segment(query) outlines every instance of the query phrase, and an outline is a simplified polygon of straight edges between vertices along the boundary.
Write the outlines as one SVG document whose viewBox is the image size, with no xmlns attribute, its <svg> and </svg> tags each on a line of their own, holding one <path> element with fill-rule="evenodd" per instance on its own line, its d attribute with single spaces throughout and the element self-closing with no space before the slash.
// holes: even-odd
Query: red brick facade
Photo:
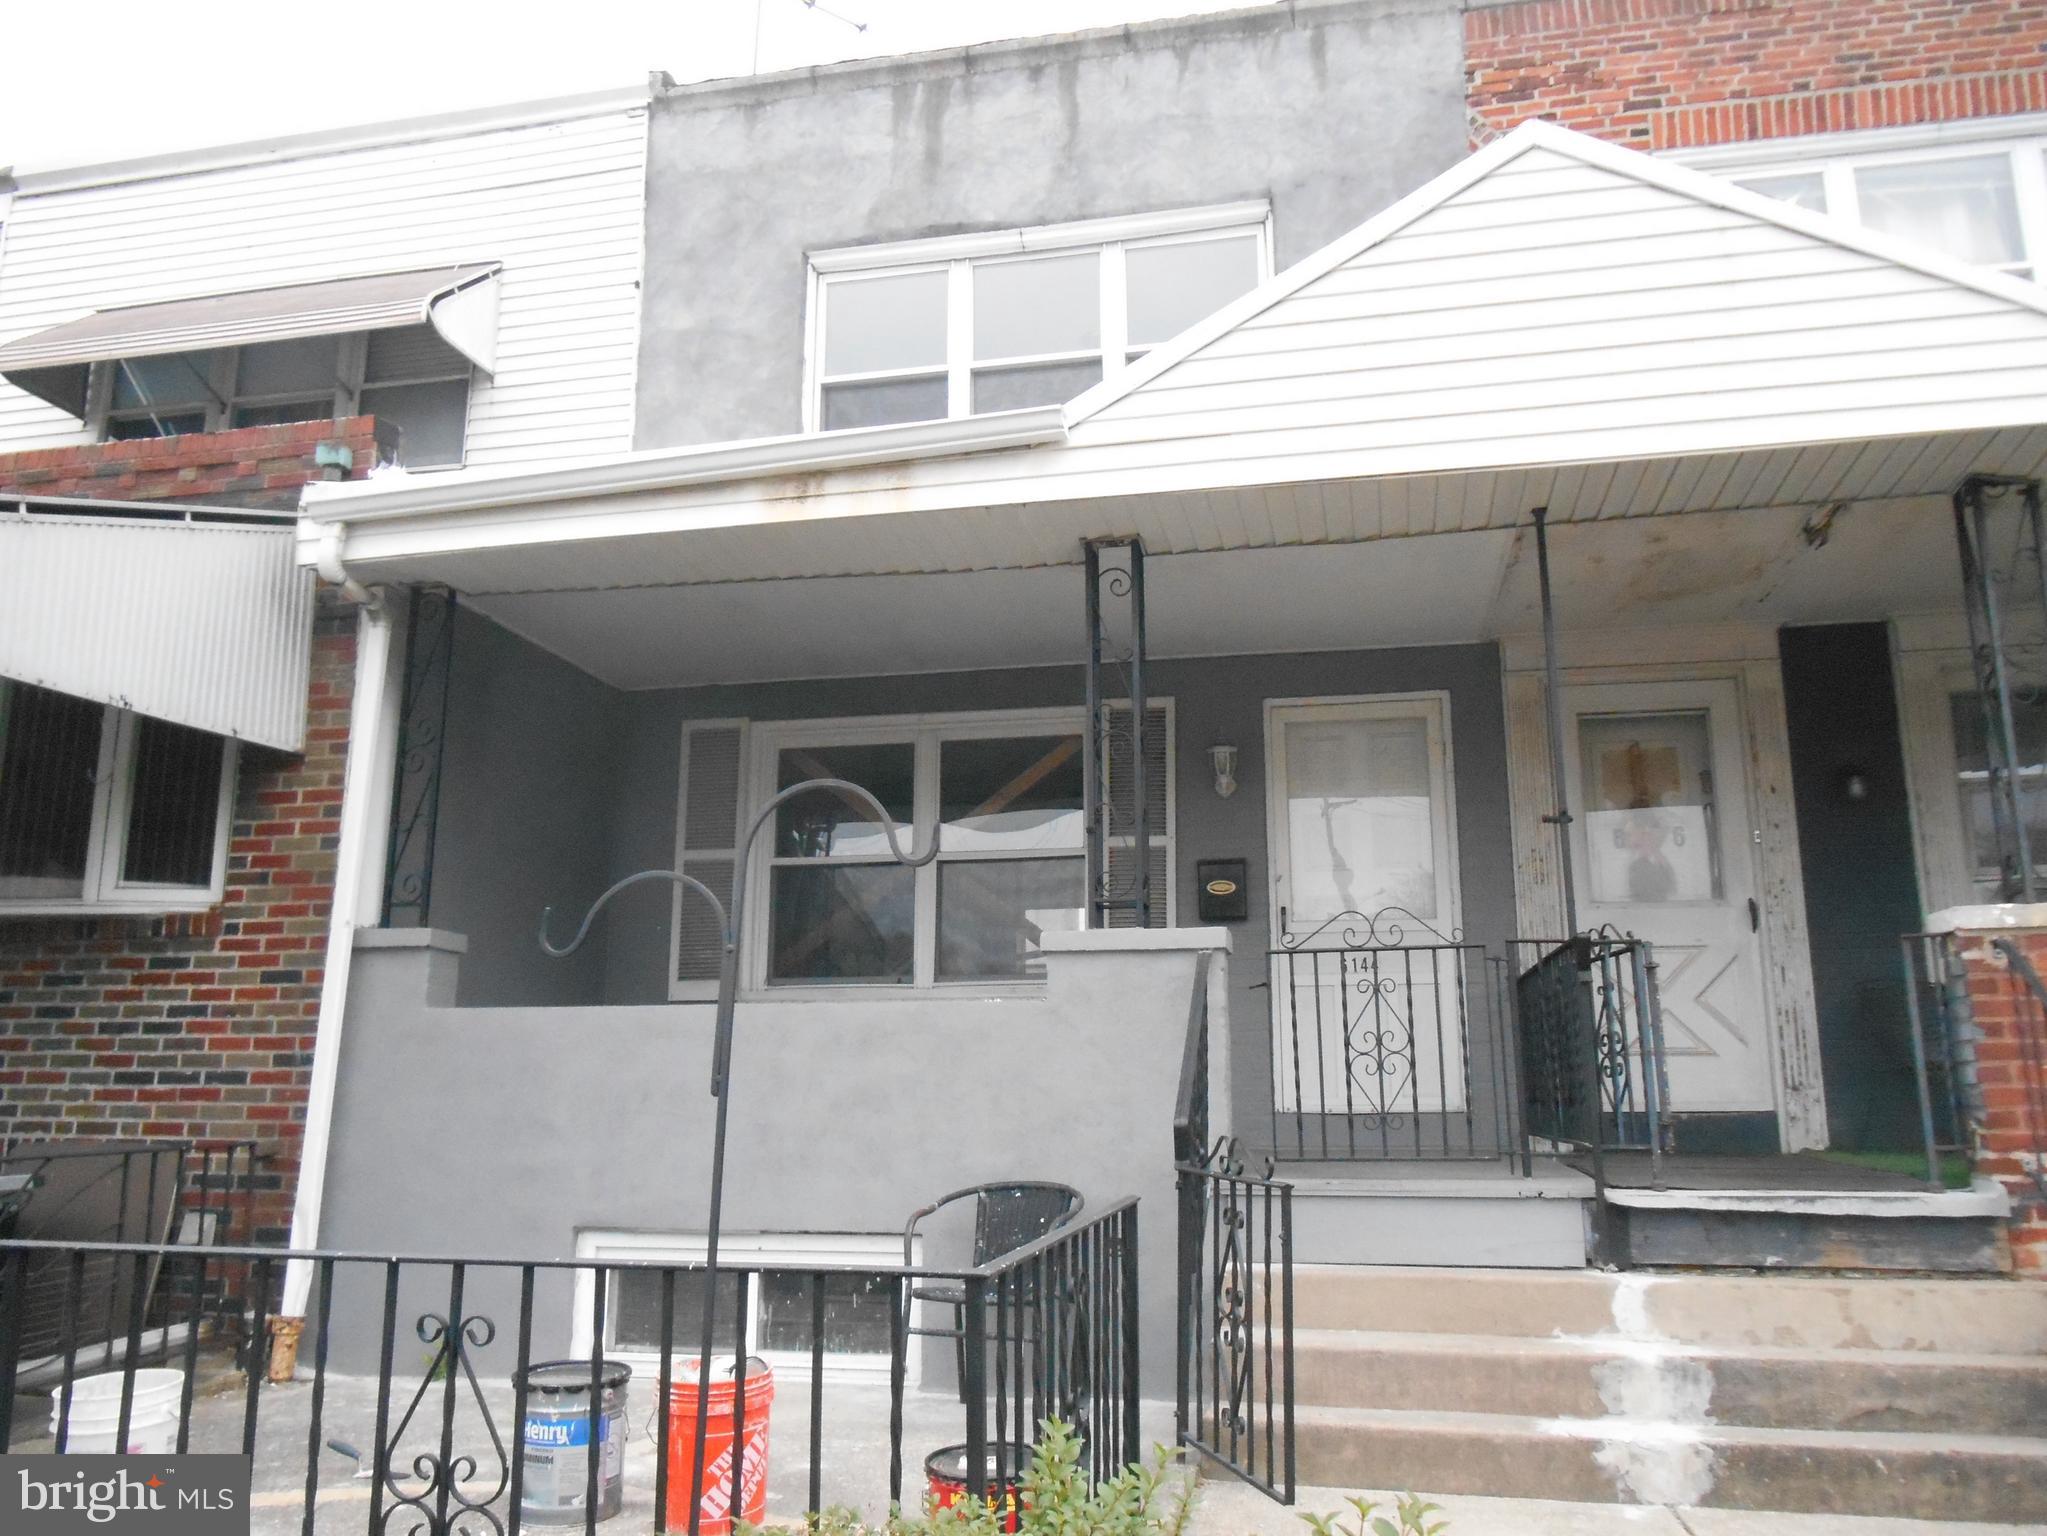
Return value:
<svg viewBox="0 0 2047 1536">
<path fill-rule="evenodd" d="M 2021 1274 L 2047 1281 L 2047 1197 L 2039 1181 L 2047 1172 L 2047 1042 L 2047 1015 L 1983 932 L 1956 935 L 1967 968 L 1971 1019 L 1977 1036 L 1973 1049 L 1981 1104 L 1975 1151 L 1976 1172 L 1998 1179 L 2012 1195 L 2013 1209 L 2009 1232 L 2014 1268 Z M 2001 933 L 2015 942 L 2037 972 L 2047 977 L 2047 931 Z"/>
<path fill-rule="evenodd" d="M 256 1141 L 261 1159 L 250 1232 L 234 1232 L 234 1240 L 284 1241 L 295 1183 L 331 899 L 355 650 L 353 611 L 323 602 L 313 636 L 306 750 L 301 757 L 248 746 L 241 753 L 223 903 L 202 914 L 155 917 L 0 918 L 0 1139 L 136 1137 Z M 290 508 L 315 470 L 315 445 L 337 441 L 351 448 L 356 476 L 374 463 L 373 422 L 361 419 L 31 452 L 0 458 L 0 491 L 115 500 L 175 500 L 245 508 Z"/>
<path fill-rule="evenodd" d="M 1659 149 L 2047 110 L 2047 0 L 1519 0 L 1466 13 L 1466 97 L 1475 141 L 1482 142 L 1532 116 L 1642 148 Z"/>
</svg>

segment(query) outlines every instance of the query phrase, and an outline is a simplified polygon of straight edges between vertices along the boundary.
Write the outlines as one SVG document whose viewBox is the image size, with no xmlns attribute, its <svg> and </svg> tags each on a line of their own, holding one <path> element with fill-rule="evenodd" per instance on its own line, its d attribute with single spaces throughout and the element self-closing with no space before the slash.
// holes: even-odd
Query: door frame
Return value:
<svg viewBox="0 0 2047 1536">
<path fill-rule="evenodd" d="M 1566 636 L 1563 686 L 1731 680 L 1736 684 L 1752 840 L 1754 888 L 1761 908 L 1760 949 L 1764 1015 L 1781 1147 L 1784 1152 L 1825 1148 L 1828 1135 L 1801 860 L 1799 854 L 1782 675 L 1774 630 L 1731 626 L 1682 635 L 1659 631 L 1653 648 L 1643 647 L 1643 633 Z M 1562 929 L 1554 828 L 1544 820 L 1555 806 L 1540 637 L 1514 637 L 1503 645 L 1510 804 L 1515 857 L 1517 918 L 1523 935 L 1541 937 Z M 1629 664 L 1618 659 L 1645 650 L 1692 657 Z"/>
</svg>

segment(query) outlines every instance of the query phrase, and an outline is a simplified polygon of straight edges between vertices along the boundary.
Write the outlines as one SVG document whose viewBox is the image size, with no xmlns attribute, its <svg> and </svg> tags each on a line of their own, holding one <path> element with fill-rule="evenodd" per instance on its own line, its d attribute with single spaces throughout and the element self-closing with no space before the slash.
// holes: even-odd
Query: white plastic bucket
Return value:
<svg viewBox="0 0 2047 1536">
<path fill-rule="evenodd" d="M 184 1372 L 174 1369 L 137 1369 L 135 1373 L 126 1447 L 117 1446 L 114 1439 L 119 1422 L 123 1372 L 116 1371 L 80 1378 L 72 1384 L 69 1426 L 64 1449 L 70 1454 L 105 1454 L 124 1450 L 131 1454 L 169 1454 L 176 1450 Z M 53 1395 L 50 1422 L 55 1437 L 63 1407 L 62 1390 Z"/>
</svg>

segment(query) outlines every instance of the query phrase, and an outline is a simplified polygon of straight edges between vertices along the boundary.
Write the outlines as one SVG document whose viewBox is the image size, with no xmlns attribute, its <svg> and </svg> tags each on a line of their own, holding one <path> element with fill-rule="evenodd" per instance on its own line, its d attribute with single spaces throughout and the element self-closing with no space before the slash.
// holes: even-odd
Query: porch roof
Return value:
<svg viewBox="0 0 2047 1536">
<path fill-rule="evenodd" d="M 1964 267 L 1904 243 L 1760 197 L 1694 171 L 1541 123 L 1528 123 L 1063 410 L 645 453 L 587 463 L 310 486 L 301 558 L 342 561 L 362 580 L 438 580 L 474 595 L 917 572 L 1015 570 L 1074 563 L 1083 537 L 1137 531 L 1156 553 L 1364 541 L 1405 534 L 1509 527 L 1541 503 L 1560 521 L 1944 495 L 1969 470 L 2032 475 L 2047 461 L 2047 294 L 2029 283 Z"/>
</svg>

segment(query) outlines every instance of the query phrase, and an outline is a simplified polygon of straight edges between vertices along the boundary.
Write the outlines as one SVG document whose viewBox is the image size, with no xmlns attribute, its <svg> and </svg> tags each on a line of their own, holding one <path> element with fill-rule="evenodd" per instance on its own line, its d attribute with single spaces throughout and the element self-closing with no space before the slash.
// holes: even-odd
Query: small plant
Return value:
<svg viewBox="0 0 2047 1536">
<path fill-rule="evenodd" d="M 1429 1517 L 1442 1514 L 1441 1508 L 1412 1493 L 1397 1497 L 1388 1516 L 1377 1513 L 1378 1506 L 1364 1499 L 1353 1497 L 1346 1501 L 1355 1515 L 1354 1523 L 1347 1524 L 1343 1515 L 1334 1513 L 1321 1515 L 1305 1514 L 1300 1516 L 1317 1536 L 1440 1536 L 1448 1530 L 1447 1521 Z"/>
</svg>

